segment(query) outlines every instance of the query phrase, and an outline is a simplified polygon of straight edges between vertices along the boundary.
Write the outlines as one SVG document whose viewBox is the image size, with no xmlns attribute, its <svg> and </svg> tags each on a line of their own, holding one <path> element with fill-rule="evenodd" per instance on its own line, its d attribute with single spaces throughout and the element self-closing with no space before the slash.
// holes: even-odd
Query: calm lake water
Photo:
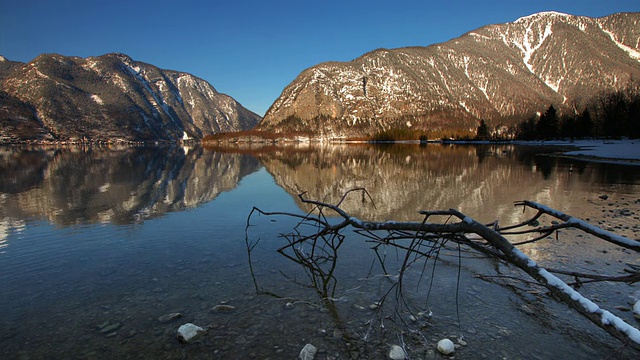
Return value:
<svg viewBox="0 0 640 360">
<path fill-rule="evenodd" d="M 343 200 L 342 208 L 356 217 L 371 220 L 421 221 L 418 211 L 455 208 L 481 222 L 515 223 L 533 214 L 514 207 L 514 201 L 527 199 L 539 202 L 629 237 L 639 238 L 640 167 L 594 163 L 544 155 L 556 149 L 521 146 L 428 145 L 361 145 L 228 151 L 195 147 L 121 147 L 0 148 L 0 359 L 175 359 L 179 358 L 268 359 L 294 359 L 307 342 L 319 348 L 315 359 L 385 359 L 391 344 L 405 344 L 411 358 L 443 359 L 433 348 L 444 336 L 464 344 L 455 351 L 457 359 L 637 358 L 638 353 L 630 350 L 562 304 L 544 298 L 544 289 L 523 281 L 509 280 L 520 272 L 451 243 L 443 245 L 437 261 L 417 259 L 407 271 L 401 297 L 395 285 L 403 252 L 382 247 L 377 255 L 366 238 L 349 231 L 340 247 L 315 272 L 276 251 L 288 241 L 279 235 L 292 231 L 298 220 L 285 216 L 252 216 L 247 225 L 252 207 L 303 215 L 312 209 L 296 196 L 305 191 L 307 197 L 337 204 L 348 189 L 365 187 L 374 203 L 355 193 Z M 544 266 L 622 275 L 625 263 L 640 264 L 638 256 L 571 231 L 522 249 Z M 621 284 L 584 285 L 581 291 L 636 327 L 638 323 L 625 308 L 638 287 Z M 177 327 L 190 321 L 209 330 L 196 344 L 181 344 L 176 338 Z M 183 316 L 174 320 L 160 318 L 177 311 Z M 383 307 L 373 308 L 384 297 Z M 391 276 L 385 276 L 380 260 Z"/>
</svg>

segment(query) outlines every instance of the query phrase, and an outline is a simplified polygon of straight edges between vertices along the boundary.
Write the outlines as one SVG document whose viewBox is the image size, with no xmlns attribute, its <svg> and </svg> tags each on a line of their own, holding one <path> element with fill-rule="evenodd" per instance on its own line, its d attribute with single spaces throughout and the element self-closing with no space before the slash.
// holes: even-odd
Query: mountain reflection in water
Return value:
<svg viewBox="0 0 640 360">
<path fill-rule="evenodd" d="M 357 187 L 366 188 L 376 207 L 363 205 L 363 198 L 349 197 L 340 206 L 352 215 L 371 220 L 418 220 L 418 210 L 437 210 L 454 208 L 481 221 L 491 222 L 495 220 L 516 221 L 513 201 L 529 199 L 572 213 L 572 204 L 561 193 L 566 190 L 591 192 L 602 183 L 634 184 L 639 177 L 630 167 L 585 163 L 549 156 L 538 156 L 543 152 L 552 152 L 560 149 L 507 145 L 485 145 L 479 146 L 459 145 L 441 146 L 393 145 L 387 146 L 352 145 L 326 147 L 306 152 L 265 152 L 258 155 L 263 164 L 281 186 L 294 196 L 305 191 L 308 198 L 336 204 L 347 190 Z"/>
<path fill-rule="evenodd" d="M 59 226 L 98 223 L 131 224 L 172 212 L 193 208 L 211 201 L 220 193 L 234 188 L 242 178 L 264 166 L 278 184 L 297 199 L 298 194 L 306 191 L 308 198 L 337 203 L 346 191 L 358 187 L 366 188 L 374 202 L 375 207 L 352 195 L 341 206 L 352 215 L 376 221 L 392 219 L 402 221 L 419 219 L 418 211 L 454 208 L 481 221 L 519 221 L 512 205 L 514 201 L 526 199 L 533 200 L 578 216 L 572 207 L 573 203 L 560 194 L 568 189 L 590 193 L 599 188 L 599 184 L 617 184 L 623 192 L 626 184 L 631 186 L 639 181 L 634 167 L 587 163 L 549 156 L 540 156 L 540 152 L 552 152 L 559 149 L 528 146 L 498 145 L 471 146 L 467 145 L 394 145 L 378 146 L 361 144 L 340 146 L 271 148 L 267 151 L 250 151 L 173 147 L 134 147 L 106 148 L 98 147 L 34 148 L 0 148 L 0 218 L 25 219 L 45 219 Z M 310 209 L 298 201 L 300 208 Z"/>
<path fill-rule="evenodd" d="M 159 216 L 168 212 L 185 210 L 211 201 L 222 192 L 232 190 L 243 177 L 259 169 L 259 162 L 253 157 L 246 155 L 210 152 L 201 148 L 165 147 L 124 147 L 115 149 L 96 147 L 73 147 L 52 149 L 37 148 L 33 149 L 0 148 L 0 185 L 1 201 L 0 218 L 18 219 L 43 218 L 59 226 L 97 223 L 130 224 Z"/>
</svg>

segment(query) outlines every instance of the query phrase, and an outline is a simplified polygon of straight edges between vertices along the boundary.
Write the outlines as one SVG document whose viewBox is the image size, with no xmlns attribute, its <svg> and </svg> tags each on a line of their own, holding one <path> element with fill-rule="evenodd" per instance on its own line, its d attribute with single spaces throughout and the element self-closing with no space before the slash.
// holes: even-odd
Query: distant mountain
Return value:
<svg viewBox="0 0 640 360">
<path fill-rule="evenodd" d="M 217 92 L 214 87 L 204 80 L 187 73 L 161 69 L 149 64 L 135 61 L 125 54 L 110 54 L 88 58 L 70 57 L 54 54 L 44 54 L 26 64 L 0 58 L 0 80 L 2 87 L 0 94 L 0 142 L 30 139 L 37 140 L 72 140 L 77 139 L 139 141 L 152 140 L 177 140 L 186 137 L 199 139 L 209 134 L 252 129 L 260 120 L 260 116 L 248 110 L 228 95 Z"/>
<path fill-rule="evenodd" d="M 599 18 L 575 16 L 553 12 L 544 12 L 521 18 L 511 23 L 486 26 L 447 42 L 426 47 L 413 47 L 390 50 L 381 49 L 370 52 L 350 62 L 333 62 L 323 63 L 305 70 L 287 87 L 269 109 L 257 128 L 268 131 L 310 131 L 327 136 L 348 136 L 370 134 L 384 129 L 401 128 L 420 130 L 475 129 L 479 119 L 486 119 L 491 125 L 510 124 L 525 119 L 553 105 L 562 112 L 581 111 L 597 96 L 603 92 L 621 89 L 640 79 L 640 13 L 621 13 Z"/>
</svg>

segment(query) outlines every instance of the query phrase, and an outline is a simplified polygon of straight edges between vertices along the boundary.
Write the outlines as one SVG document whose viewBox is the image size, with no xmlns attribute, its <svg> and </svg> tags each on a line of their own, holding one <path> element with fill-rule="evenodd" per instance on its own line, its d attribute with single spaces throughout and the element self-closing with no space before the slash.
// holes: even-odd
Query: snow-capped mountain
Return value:
<svg viewBox="0 0 640 360">
<path fill-rule="evenodd" d="M 325 136 L 360 135 L 391 128 L 405 128 L 419 130 L 431 130 L 461 128 L 474 129 L 481 118 L 494 125 L 510 124 L 527 118 L 553 105 L 562 112 L 581 111 L 600 93 L 620 89 L 640 79 L 640 13 L 621 13 L 599 18 L 575 16 L 554 12 L 544 12 L 521 18 L 511 23 L 485 26 L 444 43 L 423 47 L 412 47 L 389 50 L 381 49 L 370 52 L 350 62 L 333 62 L 323 63 L 305 70 L 287 87 L 273 104 L 259 125 L 259 129 L 274 131 L 314 131 Z"/>
<path fill-rule="evenodd" d="M 214 87 L 204 80 L 187 73 L 161 69 L 149 64 L 135 61 L 123 54 L 110 54 L 88 58 L 70 57 L 54 54 L 44 54 L 26 64 L 0 59 L 0 79 L 2 83 L 0 121 L 4 141 L 31 139 L 65 140 L 86 138 L 94 140 L 176 140 L 186 138 L 198 139 L 208 134 L 251 129 L 261 118 L 242 106 L 230 96 L 217 92 Z"/>
</svg>

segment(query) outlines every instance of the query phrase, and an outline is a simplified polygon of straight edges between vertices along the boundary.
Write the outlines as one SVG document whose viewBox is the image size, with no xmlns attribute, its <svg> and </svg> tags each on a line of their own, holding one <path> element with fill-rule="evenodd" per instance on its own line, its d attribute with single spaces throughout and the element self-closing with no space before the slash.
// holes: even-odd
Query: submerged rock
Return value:
<svg viewBox="0 0 640 360">
<path fill-rule="evenodd" d="M 182 324 L 178 329 L 177 333 L 177 337 L 180 342 L 186 343 L 190 343 L 198 339 L 202 335 L 206 333 L 206 330 L 201 327 L 195 325 L 191 323 Z"/>
<path fill-rule="evenodd" d="M 178 312 L 174 313 L 171 313 L 163 315 L 158 318 L 158 321 L 162 323 L 166 323 L 179 318 L 182 317 L 182 314 Z"/>
<path fill-rule="evenodd" d="M 211 310 L 213 312 L 231 312 L 237 309 L 236 308 L 236 307 L 229 305 L 223 304 L 222 304 L 214 306 Z"/>
<path fill-rule="evenodd" d="M 440 340 L 437 344 L 437 349 L 441 354 L 445 355 L 449 355 L 455 352 L 455 347 L 453 342 L 449 339 L 444 339 Z"/>
<path fill-rule="evenodd" d="M 104 323 L 98 326 L 100 333 L 104 334 L 113 332 L 121 327 L 121 323 L 117 322 L 115 323 L 111 323 L 107 321 L 107 322 Z"/>
<path fill-rule="evenodd" d="M 310 344 L 306 344 L 300 352 L 298 358 L 301 360 L 313 360 L 315 355 L 317 351 L 317 349 L 314 345 Z"/>
<path fill-rule="evenodd" d="M 380 302 L 374 302 L 373 304 L 369 305 L 369 307 L 371 310 L 375 310 L 382 306 L 382 303 Z"/>
<path fill-rule="evenodd" d="M 407 358 L 405 352 L 403 348 L 397 345 L 393 345 L 390 350 L 389 353 L 389 358 L 395 360 L 403 360 Z"/>
</svg>

